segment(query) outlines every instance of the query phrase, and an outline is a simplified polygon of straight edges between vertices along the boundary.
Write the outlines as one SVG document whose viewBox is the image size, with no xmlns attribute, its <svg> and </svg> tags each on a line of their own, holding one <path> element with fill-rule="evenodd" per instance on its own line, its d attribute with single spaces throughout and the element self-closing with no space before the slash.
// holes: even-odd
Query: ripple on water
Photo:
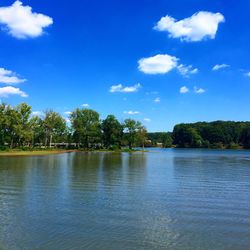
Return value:
<svg viewBox="0 0 250 250">
<path fill-rule="evenodd" d="M 0 249 L 103 249 L 250 249 L 250 159 L 248 151 L 229 151 L 163 150 L 148 153 L 126 154 L 93 153 L 87 154 L 79 153 L 67 154 L 44 157 L 0 158 Z"/>
</svg>

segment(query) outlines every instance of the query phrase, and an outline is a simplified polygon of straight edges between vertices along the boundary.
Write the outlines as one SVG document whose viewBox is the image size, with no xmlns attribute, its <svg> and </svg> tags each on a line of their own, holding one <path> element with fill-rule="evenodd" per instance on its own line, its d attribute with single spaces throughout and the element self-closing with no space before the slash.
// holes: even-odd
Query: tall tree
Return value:
<svg viewBox="0 0 250 250">
<path fill-rule="evenodd" d="M 136 121 L 132 119 L 126 119 L 124 122 L 125 135 L 124 136 L 128 143 L 129 149 L 133 149 L 132 148 L 136 140 L 137 133 L 139 129 L 142 125 L 139 121 Z"/>
<path fill-rule="evenodd" d="M 139 125 L 138 124 L 137 135 L 137 140 L 139 144 L 143 149 L 144 151 L 145 144 L 147 137 L 147 131 L 145 126 Z"/>
<path fill-rule="evenodd" d="M 51 148 L 52 141 L 53 139 L 56 143 L 57 142 L 59 138 L 63 138 L 65 136 L 66 128 L 66 122 L 59 113 L 58 113 L 51 110 L 45 112 L 45 117 L 43 121 L 43 128 L 45 132 L 45 146 L 47 146 L 49 141 L 49 145 Z"/>
<path fill-rule="evenodd" d="M 30 143 L 32 140 L 32 130 L 30 121 L 32 110 L 31 106 L 25 103 L 21 103 L 21 104 L 17 106 L 14 110 L 16 111 L 16 123 L 14 127 L 16 133 L 17 141 L 18 145 L 20 146 L 25 144 L 26 143 Z"/>
<path fill-rule="evenodd" d="M 6 125 L 6 109 L 7 105 L 5 103 L 1 103 L 0 106 L 0 145 L 3 146 L 6 141 L 6 128 L 7 130 Z"/>
<path fill-rule="evenodd" d="M 30 121 L 30 123 L 32 131 L 32 145 L 35 146 L 37 142 L 39 145 L 44 143 L 45 139 L 45 133 L 43 124 L 43 120 L 38 116 L 33 116 Z"/>
<path fill-rule="evenodd" d="M 123 127 L 120 123 L 115 117 L 114 115 L 108 115 L 106 119 L 102 121 L 103 138 L 104 144 L 104 145 L 106 148 L 110 148 L 111 146 L 115 146 L 120 147 L 123 134 Z"/>
<path fill-rule="evenodd" d="M 5 123 L 6 129 L 5 133 L 6 137 L 6 141 L 10 146 L 10 148 L 12 148 L 16 146 L 17 144 L 18 131 L 17 126 L 18 114 L 16 109 L 14 109 L 9 105 L 7 105 L 5 111 Z"/>
<path fill-rule="evenodd" d="M 73 136 L 75 141 L 80 147 L 81 143 L 84 147 L 84 148 L 88 148 L 92 146 L 92 145 L 100 142 L 101 136 L 101 127 L 99 115 L 96 111 L 89 109 L 81 109 L 77 108 L 76 110 L 71 113 L 70 118 L 72 125 L 73 132 Z"/>
</svg>

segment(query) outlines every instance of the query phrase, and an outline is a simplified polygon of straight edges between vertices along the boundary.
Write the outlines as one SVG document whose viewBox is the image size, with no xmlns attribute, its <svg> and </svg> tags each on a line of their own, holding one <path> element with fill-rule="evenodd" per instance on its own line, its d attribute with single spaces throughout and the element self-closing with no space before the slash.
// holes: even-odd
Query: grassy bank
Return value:
<svg viewBox="0 0 250 250">
<path fill-rule="evenodd" d="M 75 150 L 63 150 L 58 149 L 54 150 L 16 150 L 0 151 L 0 157 L 3 156 L 32 156 L 47 155 L 56 154 L 67 153 L 77 151 Z"/>
<path fill-rule="evenodd" d="M 118 153 L 125 152 L 129 153 L 138 152 L 142 152 L 142 150 L 138 150 L 122 149 L 116 150 L 100 149 L 96 150 L 76 149 L 72 150 L 58 149 L 44 149 L 26 150 L 18 149 L 14 149 L 12 150 L 8 150 L 0 151 L 0 157 L 3 156 L 39 156 L 57 154 L 67 153 L 76 152 L 103 152 Z"/>
</svg>

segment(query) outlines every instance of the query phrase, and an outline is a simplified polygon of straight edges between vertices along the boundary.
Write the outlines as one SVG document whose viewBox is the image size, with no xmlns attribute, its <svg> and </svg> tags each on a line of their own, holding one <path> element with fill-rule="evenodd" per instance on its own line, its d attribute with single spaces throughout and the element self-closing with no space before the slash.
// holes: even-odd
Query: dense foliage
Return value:
<svg viewBox="0 0 250 250">
<path fill-rule="evenodd" d="M 73 147 L 89 149 L 90 148 L 99 148 L 118 149 L 123 146 L 127 146 L 131 149 L 135 146 L 140 146 L 144 147 L 145 142 L 147 138 L 147 129 L 138 121 L 127 119 L 121 124 L 114 115 L 108 115 L 106 119 L 102 120 L 101 121 L 99 113 L 90 109 L 80 109 L 78 108 L 71 113 L 70 118 L 70 124 L 67 124 L 64 118 L 58 113 L 51 110 L 46 111 L 42 117 L 32 115 L 32 108 L 25 103 L 23 103 L 15 107 L 11 107 L 10 105 L 2 104 L 0 106 L 0 145 L 2 149 L 9 148 L 49 147 Z"/>
<path fill-rule="evenodd" d="M 75 109 L 70 115 L 70 123 L 66 123 L 65 119 L 58 113 L 52 110 L 46 110 L 42 116 L 37 116 L 33 115 L 31 106 L 25 103 L 13 107 L 3 103 L 0 106 L 0 149 L 12 148 L 49 147 L 70 147 L 87 149 L 92 148 L 118 149 L 122 147 L 127 147 L 131 149 L 134 147 L 172 147 L 173 145 L 177 147 L 202 148 L 250 148 L 250 122 L 236 122 L 228 121 L 202 122 L 187 124 L 179 124 L 174 127 L 173 133 L 162 132 L 148 133 L 145 127 L 138 121 L 131 119 L 127 119 L 120 123 L 114 115 L 109 115 L 103 120 L 100 119 L 100 115 L 96 111 L 89 109 Z"/>
<path fill-rule="evenodd" d="M 148 145 L 152 146 L 156 146 L 161 144 L 163 146 L 161 147 L 167 148 L 172 147 L 173 142 L 172 133 L 168 132 L 156 132 L 152 133 L 148 133 L 147 135 L 149 142 L 148 140 Z"/>
<path fill-rule="evenodd" d="M 238 148 L 242 147 L 246 148 L 250 148 L 250 122 L 244 122 L 222 121 L 217 121 L 213 122 L 201 122 L 189 124 L 179 124 L 174 127 L 173 136 L 173 142 L 177 147 L 206 148 Z"/>
</svg>

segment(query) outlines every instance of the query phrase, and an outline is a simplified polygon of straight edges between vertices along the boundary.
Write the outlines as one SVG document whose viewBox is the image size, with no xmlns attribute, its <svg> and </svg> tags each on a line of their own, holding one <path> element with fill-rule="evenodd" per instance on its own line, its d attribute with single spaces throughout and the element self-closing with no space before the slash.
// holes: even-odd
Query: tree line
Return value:
<svg viewBox="0 0 250 250">
<path fill-rule="evenodd" d="M 4 103 L 0 104 L 0 149 L 12 148 L 53 147 L 57 146 L 61 144 L 65 147 L 90 149 L 91 148 L 99 149 L 103 148 L 108 149 L 119 149 L 127 146 L 130 150 L 134 147 L 171 147 L 194 148 L 250 148 L 250 122 L 217 121 L 213 122 L 201 122 L 185 124 L 179 124 L 175 126 L 173 132 L 164 132 L 148 133 L 146 128 L 141 122 L 131 119 L 127 119 L 121 122 L 113 115 L 109 115 L 101 121 L 99 113 L 92 109 L 78 108 L 73 111 L 69 116 L 69 124 L 59 113 L 52 110 L 46 110 L 42 116 L 32 115 L 32 107 L 25 103 L 22 103 L 13 107 Z"/>
<path fill-rule="evenodd" d="M 98 112 L 90 109 L 83 109 L 77 108 L 69 115 L 70 124 L 67 124 L 64 118 L 59 113 L 52 110 L 45 111 L 43 116 L 32 115 L 32 107 L 25 103 L 13 107 L 4 103 L 0 104 L 0 145 L 1 149 L 23 147 L 28 148 L 37 146 L 38 147 L 51 147 L 57 143 L 67 143 L 68 147 L 73 147 L 89 149 L 90 148 L 97 148 L 118 149 L 125 145 L 131 149 L 135 146 L 140 146 L 144 147 L 147 137 L 147 131 L 141 122 L 131 119 L 127 119 L 120 123 L 114 115 L 109 115 L 102 121 Z"/>
<path fill-rule="evenodd" d="M 173 143 L 178 147 L 187 148 L 227 148 L 231 149 L 236 148 L 250 148 L 250 122 L 244 122 L 222 121 L 217 121 L 213 122 L 201 122 L 186 124 L 179 124 L 174 127 L 173 136 Z"/>
</svg>

